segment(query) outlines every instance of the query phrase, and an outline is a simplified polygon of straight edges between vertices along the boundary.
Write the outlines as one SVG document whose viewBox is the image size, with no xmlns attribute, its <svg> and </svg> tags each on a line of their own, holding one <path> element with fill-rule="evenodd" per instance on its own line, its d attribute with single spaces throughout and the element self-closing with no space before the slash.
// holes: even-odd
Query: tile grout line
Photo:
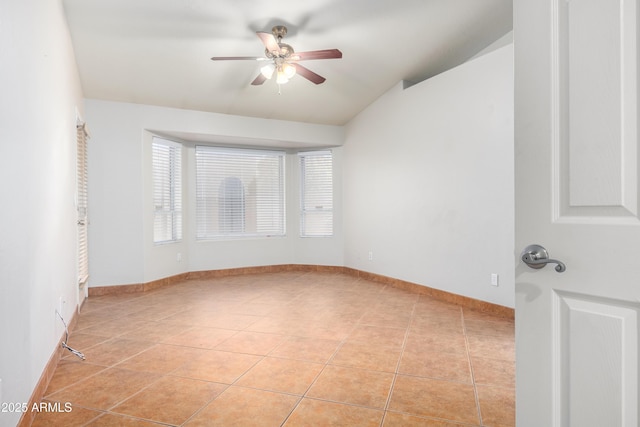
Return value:
<svg viewBox="0 0 640 427">
<path fill-rule="evenodd" d="M 311 390 L 328 366 L 335 366 L 342 367 L 342 365 L 332 365 L 331 362 L 335 356 L 336 356 L 346 343 L 354 331 L 361 325 L 361 321 L 367 313 L 371 312 L 371 308 L 363 312 L 353 324 L 350 330 L 340 342 L 330 357 L 326 361 L 322 369 L 307 388 L 298 401 L 292 410 L 287 416 L 281 425 L 284 426 L 290 417 L 304 399 L 309 399 L 345 405 L 370 409 L 374 409 L 363 405 L 359 405 L 345 402 L 332 401 L 334 400 L 311 397 L 306 394 Z M 385 408 L 382 409 L 383 415 L 380 426 L 381 426 L 384 419 Z"/>
<path fill-rule="evenodd" d="M 474 393 L 474 397 L 476 405 L 478 418 L 481 427 L 483 425 L 482 414 L 479 397 L 478 391 L 476 386 L 475 375 L 471 356 L 470 345 L 468 337 L 466 322 L 464 313 L 464 309 L 460 306 L 460 312 L 462 323 L 465 342 L 466 350 L 468 361 Z"/>
<path fill-rule="evenodd" d="M 303 393 L 300 395 L 298 400 L 284 419 L 281 424 L 281 427 L 285 425 L 291 416 L 296 410 L 305 398 L 311 398 L 306 395 L 316 383 L 331 361 L 340 350 L 343 346 L 353 331 L 357 327 L 358 321 L 356 321 L 351 329 L 340 342 L 329 358 L 324 362 L 323 367 Z M 269 352 L 269 354 L 273 353 L 282 343 Z M 296 335 L 288 335 L 287 334 L 288 338 L 296 337 Z M 301 337 L 304 338 L 316 338 L 314 337 Z M 359 317 L 362 318 L 364 314 Z M 267 357 L 265 354 L 265 358 Z"/>
<path fill-rule="evenodd" d="M 410 318 L 405 330 L 399 358 L 397 362 L 392 381 L 384 408 L 384 411 L 380 426 L 381 427 L 383 426 L 389 410 L 389 405 L 390 405 L 397 378 L 399 374 L 400 368 L 406 347 L 410 330 L 414 320 L 416 312 L 416 307 L 419 300 L 419 297 L 413 302 Z"/>
<path fill-rule="evenodd" d="M 357 327 L 358 321 L 356 321 L 348 334 L 345 335 L 329 358 L 325 361 L 323 367 L 311 383 L 300 397 L 300 398 L 289 413 L 285 418 L 281 424 L 281 427 L 285 425 L 291 416 L 299 406 L 305 398 L 310 399 L 314 399 L 306 395 L 317 382 L 320 377 L 335 356 L 341 349 L 344 345 L 348 338 L 356 327 Z M 320 398 L 315 400 L 321 400 Z M 362 318 L 363 314 L 360 318 Z"/>
</svg>

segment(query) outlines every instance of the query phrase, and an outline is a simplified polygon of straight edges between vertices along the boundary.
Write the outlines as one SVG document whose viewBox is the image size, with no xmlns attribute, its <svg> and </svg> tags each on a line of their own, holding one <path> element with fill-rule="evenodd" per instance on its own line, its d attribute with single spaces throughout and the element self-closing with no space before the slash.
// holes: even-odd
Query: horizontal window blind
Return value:
<svg viewBox="0 0 640 427">
<path fill-rule="evenodd" d="M 196 146 L 196 239 L 211 239 L 237 237 L 268 236 L 281 236 L 285 234 L 284 152 L 226 148 L 206 146 Z"/>
<path fill-rule="evenodd" d="M 88 190 L 87 147 L 88 134 L 84 124 L 81 124 L 77 126 L 77 203 L 78 247 L 78 282 L 80 286 L 87 282 L 89 273 L 88 262 Z"/>
<path fill-rule="evenodd" d="M 300 233 L 302 237 L 327 237 L 333 235 L 333 161 L 331 151 L 321 151 L 319 152 L 307 152 L 299 153 L 301 173 L 301 180 Z"/>
<path fill-rule="evenodd" d="M 154 226 L 153 231 L 154 243 L 167 243 L 182 240 L 182 148 L 180 144 L 154 137 L 152 144 L 153 203 L 154 207 Z"/>
</svg>

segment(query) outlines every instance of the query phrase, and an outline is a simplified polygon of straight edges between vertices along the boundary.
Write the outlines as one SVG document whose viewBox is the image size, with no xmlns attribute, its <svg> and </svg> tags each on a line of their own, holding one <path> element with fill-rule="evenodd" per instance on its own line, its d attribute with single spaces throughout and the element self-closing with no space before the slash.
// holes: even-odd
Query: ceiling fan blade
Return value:
<svg viewBox="0 0 640 427">
<path fill-rule="evenodd" d="M 325 50 L 320 50 L 304 52 L 297 52 L 292 55 L 292 59 L 297 60 L 304 60 L 327 59 L 337 59 L 342 58 L 342 52 L 337 49 L 327 49 Z"/>
<path fill-rule="evenodd" d="M 261 72 L 252 82 L 251 85 L 262 85 L 267 79 Z"/>
<path fill-rule="evenodd" d="M 255 60 L 257 61 L 266 60 L 269 58 L 259 57 L 213 57 L 210 59 L 214 61 L 227 60 Z"/>
<path fill-rule="evenodd" d="M 298 74 L 315 84 L 319 84 L 323 83 L 326 79 L 305 67 L 299 64 L 292 64 L 296 69 L 297 74 Z"/>
<path fill-rule="evenodd" d="M 277 55 L 280 51 L 280 47 L 273 34 L 266 32 L 257 32 L 258 37 L 259 37 L 266 48 L 270 52 L 275 52 Z"/>
</svg>

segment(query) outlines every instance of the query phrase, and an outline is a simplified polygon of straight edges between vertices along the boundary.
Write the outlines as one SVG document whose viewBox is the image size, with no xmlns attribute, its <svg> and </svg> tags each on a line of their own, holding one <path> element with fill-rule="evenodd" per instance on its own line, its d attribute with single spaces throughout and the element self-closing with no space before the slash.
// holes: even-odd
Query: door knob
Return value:
<svg viewBox="0 0 640 427">
<path fill-rule="evenodd" d="M 566 267 L 564 263 L 558 260 L 550 259 L 547 250 L 543 247 L 536 244 L 526 246 L 521 255 L 521 259 L 530 267 L 536 269 L 540 269 L 549 263 L 553 263 L 557 264 L 555 270 L 560 273 L 565 271 Z"/>
</svg>

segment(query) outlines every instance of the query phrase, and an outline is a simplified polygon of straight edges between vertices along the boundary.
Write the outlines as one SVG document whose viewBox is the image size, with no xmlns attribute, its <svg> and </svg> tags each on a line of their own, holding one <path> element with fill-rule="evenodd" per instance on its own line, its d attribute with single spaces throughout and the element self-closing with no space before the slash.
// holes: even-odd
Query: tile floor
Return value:
<svg viewBox="0 0 640 427">
<path fill-rule="evenodd" d="M 84 363 L 68 352 L 59 364 L 43 400 L 72 404 L 72 412 L 38 413 L 33 426 L 386 426 L 426 426 L 433 427 L 478 426 L 506 427 L 515 425 L 514 382 L 514 321 L 491 316 L 348 275 L 328 273 L 285 272 L 188 281 L 146 293 L 93 297 L 86 302 L 68 344 L 87 355 Z"/>
</svg>

